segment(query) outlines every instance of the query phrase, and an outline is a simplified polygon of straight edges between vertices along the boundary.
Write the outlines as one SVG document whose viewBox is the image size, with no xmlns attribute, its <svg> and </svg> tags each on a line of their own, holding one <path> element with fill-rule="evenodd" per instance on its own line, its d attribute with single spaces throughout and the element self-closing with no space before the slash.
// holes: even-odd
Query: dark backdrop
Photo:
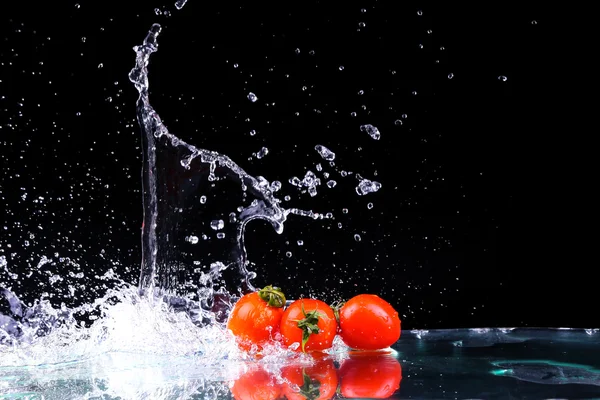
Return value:
<svg viewBox="0 0 600 400">
<path fill-rule="evenodd" d="M 379 293 L 400 311 L 406 328 L 498 326 L 597 326 L 600 320 L 592 313 L 593 283 L 584 278 L 588 266 L 578 261 L 570 233 L 562 228 L 564 207 L 555 177 L 565 161 L 549 132 L 561 117 L 553 107 L 560 95 L 556 90 L 554 32 L 542 8 L 491 4 L 432 6 L 417 2 L 353 2 L 340 5 L 322 1 L 268 5 L 190 1 L 179 11 L 172 2 L 63 2 L 2 10 L 0 28 L 0 188 L 1 214 L 0 251 L 7 265 L 0 269 L 0 280 L 29 302 L 45 291 L 67 293 L 72 279 L 85 279 L 72 302 L 86 301 L 104 290 L 97 278 L 111 268 L 129 282 L 138 280 L 142 210 L 140 189 L 141 141 L 135 117 L 136 91 L 126 76 L 134 63 L 133 46 L 140 44 L 151 24 L 158 21 L 164 28 L 150 66 L 151 101 L 171 131 L 193 145 L 226 153 L 251 174 L 282 181 L 298 207 L 334 213 L 336 219 L 318 222 L 292 217 L 281 236 L 262 223 L 253 224 L 246 243 L 257 274 L 256 284 L 276 283 L 286 288 L 291 297 L 313 294 L 331 300 L 361 292 Z M 339 183 L 335 190 L 320 186 L 316 198 L 297 194 L 287 182 L 324 163 L 313 149 L 319 143 L 336 152 L 336 167 L 382 183 L 381 191 L 360 198 L 354 191 L 355 180 L 332 175 Z M 52 260 L 45 280 L 60 275 L 48 287 L 38 284 L 42 256 Z M 373 123 L 382 133 L 376 142 L 358 127 Z M 264 159 L 250 157 L 264 145 L 270 152 Z M 257 93 L 257 103 L 248 102 L 247 92 Z"/>
</svg>

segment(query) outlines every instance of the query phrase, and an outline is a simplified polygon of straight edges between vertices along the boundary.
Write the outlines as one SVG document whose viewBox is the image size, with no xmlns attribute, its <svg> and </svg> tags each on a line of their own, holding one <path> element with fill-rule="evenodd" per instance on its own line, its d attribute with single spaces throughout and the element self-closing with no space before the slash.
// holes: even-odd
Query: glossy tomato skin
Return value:
<svg viewBox="0 0 600 400">
<path fill-rule="evenodd" d="M 376 295 L 368 294 L 362 294 L 354 297 L 347 301 L 342 307 L 339 312 L 340 329 L 339 330 L 340 336 L 345 344 L 354 349 L 365 350 L 374 350 L 387 348 L 393 344 L 400 338 L 401 332 L 401 323 L 397 311 L 387 302 Z"/>
<path fill-rule="evenodd" d="M 261 298 L 257 292 L 253 292 L 245 295 L 235 304 L 227 323 L 227 328 L 236 336 L 238 343 L 242 349 L 249 350 L 253 344 L 260 350 L 264 344 L 276 337 L 279 331 L 279 326 L 283 312 L 283 308 L 270 306 Z"/>
<path fill-rule="evenodd" d="M 245 373 L 230 386 L 230 390 L 235 400 L 274 400 L 280 398 L 281 392 L 281 386 L 277 382 L 275 376 L 269 373 L 259 366 L 255 366 L 250 370 Z"/>
<path fill-rule="evenodd" d="M 308 367 L 291 365 L 287 366 L 282 369 L 282 377 L 287 383 L 283 386 L 282 393 L 289 400 L 305 400 L 309 398 L 316 400 L 321 400 L 330 399 L 335 395 L 338 384 L 338 377 L 336 369 L 331 359 L 320 359 L 315 362 L 315 364 Z M 310 397 L 305 393 L 296 391 L 298 387 L 302 390 L 306 390 L 304 379 L 305 375 L 313 382 L 318 383 L 318 397 L 314 391 Z"/>
<path fill-rule="evenodd" d="M 318 350 L 324 350 L 331 347 L 337 330 L 337 322 L 333 311 L 329 305 L 322 301 L 314 299 L 301 299 L 295 301 L 286 308 L 281 319 L 280 331 L 282 336 L 283 344 L 287 347 L 295 343 L 302 343 L 302 338 L 303 334 L 302 329 L 298 327 L 298 321 L 305 318 L 304 312 L 309 313 L 316 310 L 320 315 L 317 324 L 319 330 L 319 334 L 311 334 L 305 345 L 305 351 Z M 302 351 L 301 345 L 295 350 Z"/>
<path fill-rule="evenodd" d="M 400 387 L 402 376 L 402 371 L 401 366 L 398 360 L 389 354 L 383 354 L 379 355 L 352 355 L 342 363 L 339 371 L 341 384 L 340 387 L 340 392 L 344 398 L 387 398 L 393 395 Z"/>
</svg>

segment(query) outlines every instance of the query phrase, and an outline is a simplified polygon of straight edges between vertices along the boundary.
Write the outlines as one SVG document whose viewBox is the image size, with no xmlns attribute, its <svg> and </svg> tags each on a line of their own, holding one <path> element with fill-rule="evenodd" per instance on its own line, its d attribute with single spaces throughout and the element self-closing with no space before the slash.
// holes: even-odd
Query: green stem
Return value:
<svg viewBox="0 0 600 400">
<path fill-rule="evenodd" d="M 306 373 L 304 368 L 302 371 L 303 377 L 303 385 L 300 389 L 299 393 L 308 400 L 312 400 L 320 398 L 320 387 L 321 383 L 317 380 L 312 378 Z"/>
<path fill-rule="evenodd" d="M 302 352 L 305 353 L 305 346 L 309 339 L 312 334 L 319 334 L 319 329 L 318 325 L 319 317 L 322 317 L 322 314 L 317 311 L 316 309 L 307 313 L 304 308 L 304 304 L 302 302 L 302 312 L 305 318 L 301 320 L 297 321 L 297 325 L 302 331 L 302 342 L 301 344 Z"/>
<path fill-rule="evenodd" d="M 336 321 L 339 327 L 340 322 L 340 318 L 339 313 L 341 309 L 345 304 L 345 302 L 341 301 L 334 301 L 336 302 L 332 303 L 330 307 L 332 308 Z"/>
<path fill-rule="evenodd" d="M 283 308 L 286 303 L 286 299 L 283 293 L 280 288 L 269 285 L 258 291 L 259 297 L 266 302 L 269 306 L 279 308 Z"/>
</svg>

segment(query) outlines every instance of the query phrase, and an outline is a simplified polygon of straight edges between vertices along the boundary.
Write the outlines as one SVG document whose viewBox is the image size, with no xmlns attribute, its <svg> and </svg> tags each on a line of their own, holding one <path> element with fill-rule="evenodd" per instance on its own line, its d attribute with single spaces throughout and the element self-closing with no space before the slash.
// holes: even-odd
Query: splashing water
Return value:
<svg viewBox="0 0 600 400">
<path fill-rule="evenodd" d="M 102 279 L 111 284 L 105 295 L 90 303 L 77 307 L 55 306 L 47 299 L 41 298 L 28 308 L 13 292 L 0 288 L 0 366 L 50 365 L 100 359 L 109 354 L 125 353 L 200 358 L 204 364 L 247 359 L 248 355 L 240 353 L 224 326 L 225 318 L 237 296 L 254 289 L 252 281 L 256 274 L 247 269 L 249 263 L 244 245 L 244 232 L 248 223 L 254 220 L 268 221 L 277 233 L 282 233 L 289 214 L 317 219 L 324 218 L 324 214 L 293 208 L 283 208 L 274 193 L 282 187 L 279 181 L 270 182 L 263 177 L 252 177 L 227 156 L 191 146 L 170 133 L 149 101 L 148 65 L 150 57 L 158 48 L 157 39 L 162 27 L 155 23 L 141 45 L 135 47 L 136 63 L 129 76 L 139 93 L 136 110 L 142 133 L 143 151 L 143 201 L 142 258 L 138 288 L 123 281 L 111 270 Z M 314 196 L 320 180 L 310 171 L 298 185 Z M 275 347 L 271 350 L 275 358 L 288 354 L 289 350 Z M 5 256 L 0 259 L 0 267 L 10 272 Z M 52 261 L 43 257 L 37 268 Z M 203 244 L 210 242 L 210 252 Z"/>
</svg>

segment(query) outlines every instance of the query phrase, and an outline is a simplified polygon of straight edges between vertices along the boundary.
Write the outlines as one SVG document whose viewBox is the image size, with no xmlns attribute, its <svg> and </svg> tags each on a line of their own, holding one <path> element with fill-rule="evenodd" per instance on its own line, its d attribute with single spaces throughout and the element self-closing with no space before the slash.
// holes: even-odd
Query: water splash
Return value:
<svg viewBox="0 0 600 400">
<path fill-rule="evenodd" d="M 173 216 L 172 209 L 188 205 L 194 191 L 200 189 L 202 177 L 209 182 L 232 181 L 239 185 L 242 193 L 242 200 L 248 199 L 248 194 L 253 197 L 247 205 L 228 210 L 227 214 L 234 214 L 233 235 L 224 232 L 223 237 L 233 237 L 227 260 L 217 259 L 209 261 L 223 263 L 226 269 L 238 269 L 238 276 L 234 283 L 244 291 L 253 289 L 251 282 L 252 275 L 247 269 L 248 262 L 243 242 L 243 235 L 247 223 L 256 219 L 266 220 L 274 227 L 276 232 L 281 233 L 287 216 L 292 211 L 280 208 L 280 201 L 273 196 L 270 183 L 263 178 L 257 179 L 249 175 L 227 156 L 211 151 L 197 148 L 186 143 L 168 132 L 157 113 L 150 104 L 148 93 L 148 66 L 150 55 L 158 50 L 157 37 L 162 29 L 157 23 L 151 28 L 142 45 L 134 48 L 137 54 L 135 67 L 129 75 L 139 93 L 137 108 L 138 120 L 141 128 L 144 145 L 143 191 L 144 195 L 143 255 L 140 279 L 140 293 L 151 292 L 159 288 L 161 292 L 178 291 L 183 279 L 173 279 L 173 272 L 180 272 L 180 265 L 173 265 L 173 250 L 180 250 L 177 231 L 182 231 L 181 224 L 165 218 Z M 158 179 L 165 170 L 169 179 Z M 184 195 L 179 190 L 183 185 L 187 185 Z"/>
</svg>

